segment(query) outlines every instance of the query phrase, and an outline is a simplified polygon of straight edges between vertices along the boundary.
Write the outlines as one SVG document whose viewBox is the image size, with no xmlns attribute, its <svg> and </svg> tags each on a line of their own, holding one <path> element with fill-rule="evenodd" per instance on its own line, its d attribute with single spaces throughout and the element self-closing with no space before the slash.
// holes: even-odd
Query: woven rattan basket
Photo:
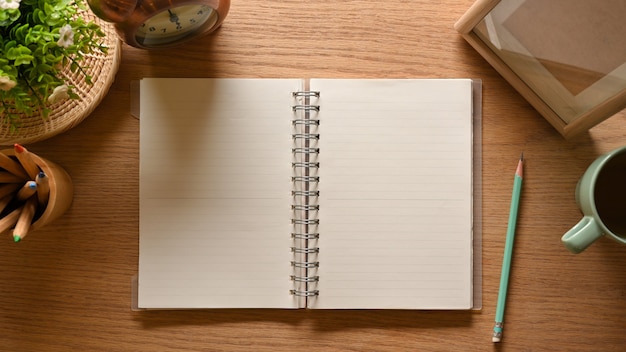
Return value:
<svg viewBox="0 0 626 352">
<path fill-rule="evenodd" d="M 12 145 L 16 143 L 25 144 L 37 142 L 51 137 L 73 128 L 86 118 L 98 105 L 107 93 L 114 80 L 118 69 L 121 56 L 121 44 L 112 25 L 97 18 L 91 12 L 87 11 L 82 14 L 87 21 L 93 21 L 100 25 L 106 35 L 103 39 L 104 44 L 108 47 L 107 53 L 94 53 L 86 56 L 82 64 L 86 73 L 92 77 L 93 84 L 86 83 L 83 76 L 78 73 L 74 74 L 68 69 L 63 72 L 63 76 L 68 84 L 75 86 L 74 91 L 81 99 L 68 99 L 51 106 L 51 111 L 46 118 L 38 114 L 20 116 L 20 126 L 12 132 L 7 124 L 0 124 L 0 145 Z"/>
</svg>

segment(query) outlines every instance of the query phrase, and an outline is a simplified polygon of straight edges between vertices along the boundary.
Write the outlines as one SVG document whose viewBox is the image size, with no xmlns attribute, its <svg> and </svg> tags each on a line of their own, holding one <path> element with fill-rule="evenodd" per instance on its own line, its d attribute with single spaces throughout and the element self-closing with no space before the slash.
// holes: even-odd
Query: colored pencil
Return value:
<svg viewBox="0 0 626 352">
<path fill-rule="evenodd" d="M 500 283 L 496 310 L 495 323 L 492 342 L 500 342 L 502 338 L 505 307 L 508 287 L 509 275 L 513 252 L 513 248 L 517 218 L 523 178 L 523 153 L 519 160 L 515 174 L 507 229 L 502 266 Z"/>
<path fill-rule="evenodd" d="M 26 171 L 21 165 L 20 163 L 7 155 L 3 153 L 0 153 L 0 167 L 5 170 L 20 177 L 24 180 L 28 179 L 28 175 Z"/>
<path fill-rule="evenodd" d="M 8 205 L 13 199 L 14 198 L 13 195 L 7 195 L 1 198 L 0 199 L 0 214 Z"/>
<path fill-rule="evenodd" d="M 36 182 L 31 180 L 32 181 L 28 181 L 21 187 L 17 193 L 16 198 L 19 201 L 23 201 L 34 195 L 37 190 L 37 184 Z"/>
<path fill-rule="evenodd" d="M 19 183 L 6 183 L 4 184 L 0 184 L 0 198 L 2 198 L 8 195 L 12 194 L 22 187 L 23 185 Z"/>
<path fill-rule="evenodd" d="M 33 217 L 34 217 L 37 205 L 37 201 L 36 197 L 30 197 L 26 202 L 21 209 L 21 211 L 14 228 L 13 232 L 14 242 L 19 242 L 27 235 L 30 228 Z"/>
<path fill-rule="evenodd" d="M 35 179 L 40 170 L 39 168 L 32 159 L 31 154 L 26 148 L 16 143 L 14 146 L 15 155 L 22 166 L 26 171 L 30 179 L 33 180 Z"/>
<path fill-rule="evenodd" d="M 48 203 L 49 195 L 49 179 L 44 171 L 40 171 L 35 180 L 37 187 L 37 195 L 38 201 L 40 206 L 44 206 Z"/>
<path fill-rule="evenodd" d="M 11 172 L 7 171 L 0 171 L 0 183 L 22 183 L 28 179 L 28 176 L 25 177 L 19 176 Z"/>
<path fill-rule="evenodd" d="M 18 219 L 21 213 L 22 207 L 15 209 L 0 219 L 0 233 L 4 232 L 12 227 L 16 225 Z"/>
</svg>

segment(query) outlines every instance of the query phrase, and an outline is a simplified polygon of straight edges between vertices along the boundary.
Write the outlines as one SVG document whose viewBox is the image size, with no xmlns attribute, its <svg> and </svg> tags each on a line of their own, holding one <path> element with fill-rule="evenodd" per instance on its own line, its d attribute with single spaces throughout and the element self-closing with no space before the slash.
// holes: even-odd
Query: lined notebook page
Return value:
<svg viewBox="0 0 626 352">
<path fill-rule="evenodd" d="M 468 309 L 472 303 L 472 131 L 471 80 L 323 80 L 311 80 L 311 89 L 320 91 L 320 150 L 319 271 L 319 296 L 310 300 L 310 308 L 439 309 Z"/>
<path fill-rule="evenodd" d="M 185 79 L 143 79 L 140 84 L 140 247 L 138 285 L 138 308 L 297 308 L 297 301 L 289 292 L 293 284 L 290 280 L 292 255 L 290 251 L 291 131 L 291 92 L 300 89 L 301 80 Z"/>
</svg>

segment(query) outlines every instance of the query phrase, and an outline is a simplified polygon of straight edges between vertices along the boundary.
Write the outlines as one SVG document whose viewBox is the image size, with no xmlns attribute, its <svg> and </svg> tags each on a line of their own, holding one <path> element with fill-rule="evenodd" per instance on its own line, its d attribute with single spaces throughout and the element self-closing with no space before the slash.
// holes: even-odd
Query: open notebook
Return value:
<svg viewBox="0 0 626 352">
<path fill-rule="evenodd" d="M 296 308 L 331 309 L 472 309 L 473 242 L 472 147 L 473 81 L 467 79 L 171 79 L 146 78 L 140 81 L 140 242 L 137 308 Z"/>
</svg>

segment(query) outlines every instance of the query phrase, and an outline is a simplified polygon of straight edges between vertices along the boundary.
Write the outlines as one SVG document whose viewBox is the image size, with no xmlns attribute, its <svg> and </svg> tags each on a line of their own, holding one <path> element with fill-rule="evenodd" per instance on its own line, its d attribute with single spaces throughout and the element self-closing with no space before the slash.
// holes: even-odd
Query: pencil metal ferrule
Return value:
<svg viewBox="0 0 626 352">
<path fill-rule="evenodd" d="M 503 328 L 503 323 L 501 322 L 497 322 L 494 327 L 493 339 L 498 341 L 501 340 L 502 336 Z"/>
</svg>

